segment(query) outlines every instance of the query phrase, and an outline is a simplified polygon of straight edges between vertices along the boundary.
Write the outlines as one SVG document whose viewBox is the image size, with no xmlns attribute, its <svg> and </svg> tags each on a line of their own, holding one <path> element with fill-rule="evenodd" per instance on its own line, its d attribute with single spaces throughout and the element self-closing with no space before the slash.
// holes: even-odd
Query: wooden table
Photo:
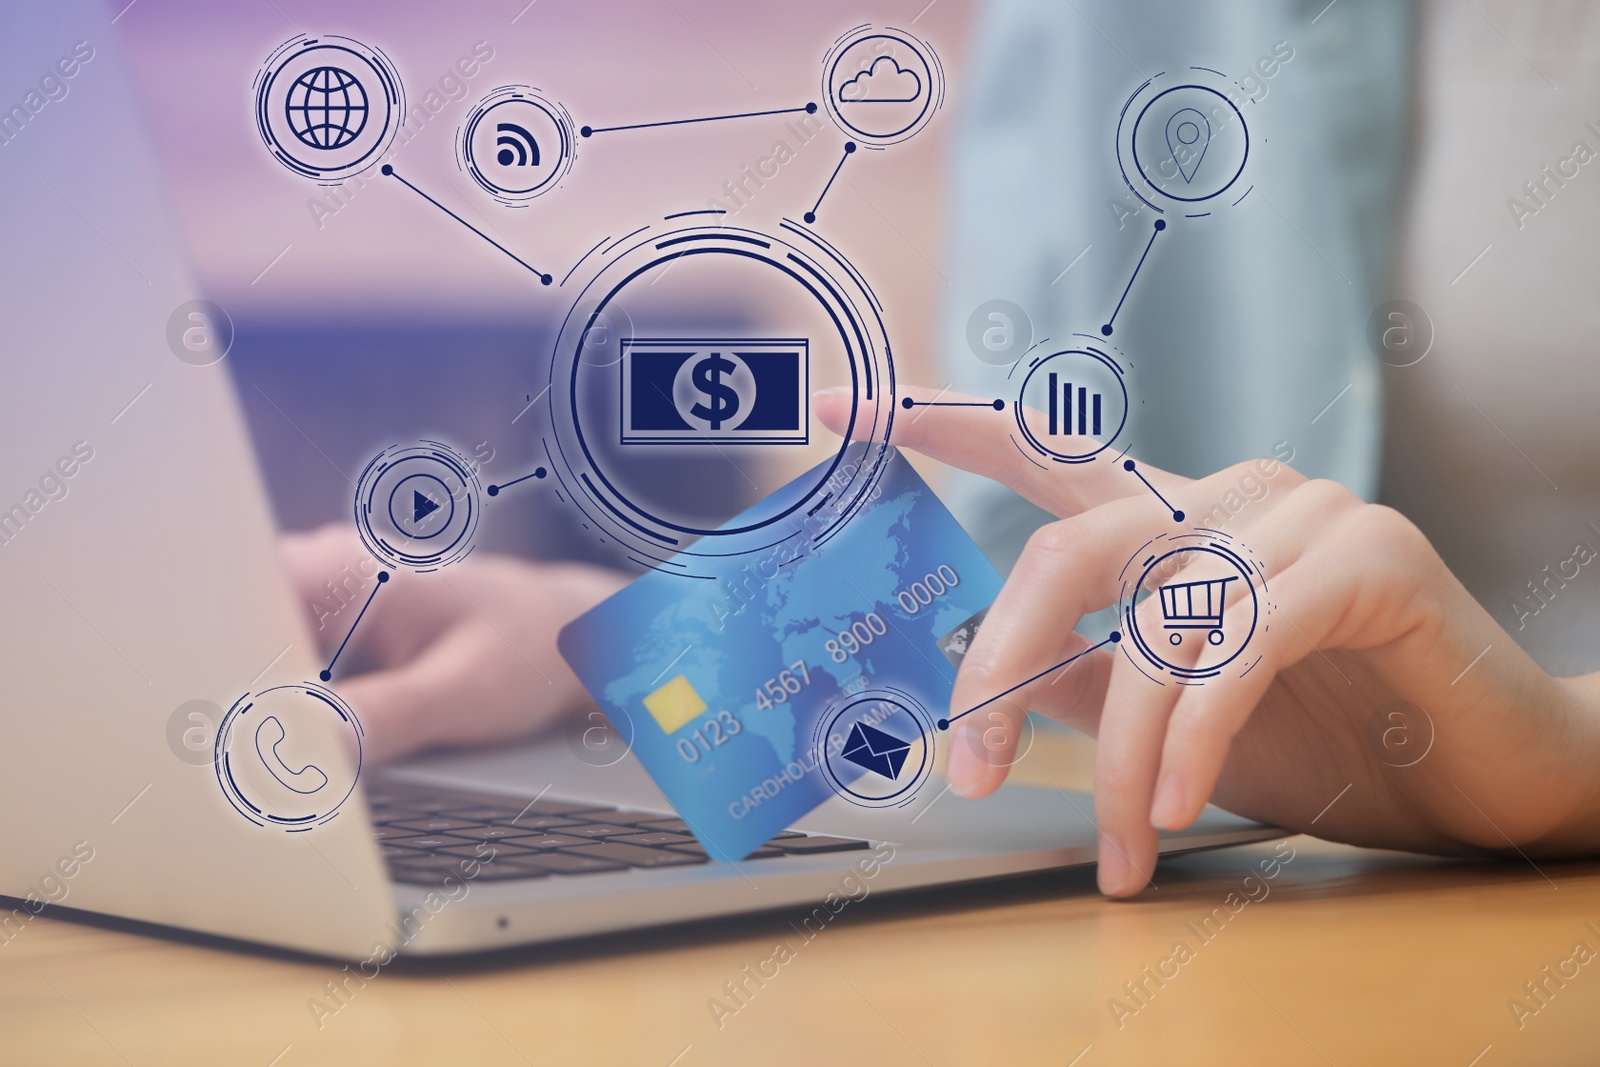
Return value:
<svg viewBox="0 0 1600 1067">
<path fill-rule="evenodd" d="M 1600 865 L 1455 862 L 1359 850 L 1293 837 L 1286 846 L 1267 844 L 1166 860 L 1156 874 L 1159 887 L 1133 903 L 1108 903 L 1095 894 L 1092 872 L 1066 872 L 1003 885 L 865 898 L 806 944 L 781 914 L 509 955 L 472 966 L 393 968 L 351 994 L 319 1027 L 309 1004 L 339 972 L 333 964 L 246 954 L 42 918 L 0 950 L 0 1063 L 309 1065 L 314 1064 L 632 1064 L 655 1067 L 713 1064 L 1057 1064 L 1438 1064 L 1452 1067 L 1600 1063 L 1600 957 L 1579 964 L 1575 944 L 1600 952 Z M 794 956 L 738 1004 L 723 987 L 770 956 L 781 941 Z M 1087 766 L 1080 749 L 1064 749 L 1055 765 L 1064 783 L 1081 780 Z M 1294 850 L 1271 880 L 1260 879 L 1260 863 Z M 1543 1004 L 1529 996 L 1524 982 L 1544 983 Z"/>
</svg>

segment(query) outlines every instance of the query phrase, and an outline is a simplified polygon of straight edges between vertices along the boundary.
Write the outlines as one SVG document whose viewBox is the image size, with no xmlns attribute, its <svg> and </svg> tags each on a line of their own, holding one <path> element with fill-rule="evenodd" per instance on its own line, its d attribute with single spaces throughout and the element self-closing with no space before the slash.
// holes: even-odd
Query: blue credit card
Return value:
<svg viewBox="0 0 1600 1067">
<path fill-rule="evenodd" d="M 714 571 L 709 581 L 653 570 L 566 627 L 559 637 L 560 651 L 711 856 L 729 861 L 743 858 L 833 795 L 872 807 L 906 802 L 930 772 L 956 670 L 939 648 L 940 638 L 993 602 L 1003 579 L 905 458 L 892 451 L 867 502 L 844 525 L 814 537 L 826 524 L 796 524 L 793 536 L 754 556 L 696 558 L 696 569 Z M 868 446 L 856 445 L 846 455 L 846 468 L 871 460 Z M 815 484 L 825 464 L 778 493 Z M 726 525 L 736 529 L 752 521 L 741 514 Z"/>
</svg>

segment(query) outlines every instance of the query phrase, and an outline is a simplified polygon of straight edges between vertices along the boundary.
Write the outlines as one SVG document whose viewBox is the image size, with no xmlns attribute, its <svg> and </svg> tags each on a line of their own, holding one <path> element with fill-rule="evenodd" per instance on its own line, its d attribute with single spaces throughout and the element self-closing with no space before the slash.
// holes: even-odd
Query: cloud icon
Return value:
<svg viewBox="0 0 1600 1067">
<path fill-rule="evenodd" d="M 838 87 L 838 98 L 841 103 L 866 102 L 899 103 L 913 103 L 920 97 L 922 90 L 921 80 L 915 72 L 900 67 L 892 56 L 879 56 L 865 69 Z"/>
</svg>

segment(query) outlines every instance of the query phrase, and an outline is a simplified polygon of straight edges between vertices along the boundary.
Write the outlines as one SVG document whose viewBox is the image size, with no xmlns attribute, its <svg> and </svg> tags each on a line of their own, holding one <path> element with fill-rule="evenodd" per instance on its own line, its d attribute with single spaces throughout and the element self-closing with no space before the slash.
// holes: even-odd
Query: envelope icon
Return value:
<svg viewBox="0 0 1600 1067">
<path fill-rule="evenodd" d="M 864 723 L 855 723 L 842 753 L 843 758 L 865 769 L 876 773 L 893 781 L 897 778 L 908 756 L 910 743 Z"/>
</svg>

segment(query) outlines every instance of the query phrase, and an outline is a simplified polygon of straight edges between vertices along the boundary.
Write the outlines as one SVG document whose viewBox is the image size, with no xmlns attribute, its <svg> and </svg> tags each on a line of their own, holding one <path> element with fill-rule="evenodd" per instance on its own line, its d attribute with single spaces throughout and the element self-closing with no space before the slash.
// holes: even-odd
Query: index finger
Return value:
<svg viewBox="0 0 1600 1067">
<path fill-rule="evenodd" d="M 1031 427 L 1046 420 L 1042 413 L 1002 401 L 910 386 L 900 393 L 901 409 L 894 411 L 890 442 L 967 471 L 1003 483 L 1034 504 L 1060 517 L 1070 516 L 1131 495 L 1148 492 L 1135 474 L 1126 471 L 1122 458 L 1107 451 L 1100 459 L 1084 463 L 1053 462 L 1022 443 L 1017 418 L 1026 419 Z M 814 410 L 818 418 L 837 434 L 849 423 L 851 391 L 847 386 L 815 393 Z M 1138 471 L 1166 496 L 1190 480 L 1141 464 Z M 878 425 L 875 419 L 857 418 L 857 428 Z"/>
</svg>

